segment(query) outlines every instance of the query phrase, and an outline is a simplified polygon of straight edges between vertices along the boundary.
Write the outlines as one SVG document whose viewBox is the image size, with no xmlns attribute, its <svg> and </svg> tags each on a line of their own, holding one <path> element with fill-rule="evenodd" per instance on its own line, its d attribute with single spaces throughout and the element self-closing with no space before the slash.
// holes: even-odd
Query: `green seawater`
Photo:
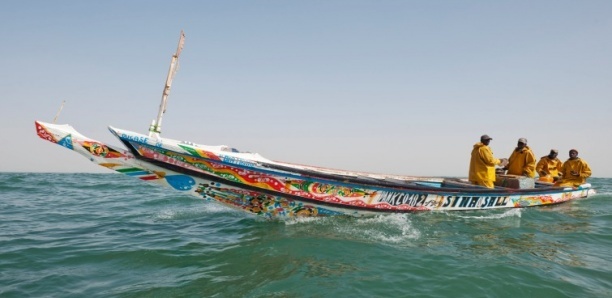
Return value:
<svg viewBox="0 0 612 298">
<path fill-rule="evenodd" d="M 553 206 L 506 210 L 388 215 L 371 218 L 322 218 L 279 221 L 268 221 L 119 174 L 78 174 L 0 173 L 0 297 L 523 297 L 612 297 L 612 179 L 594 178 L 589 180 L 600 193 L 594 197 Z"/>
</svg>

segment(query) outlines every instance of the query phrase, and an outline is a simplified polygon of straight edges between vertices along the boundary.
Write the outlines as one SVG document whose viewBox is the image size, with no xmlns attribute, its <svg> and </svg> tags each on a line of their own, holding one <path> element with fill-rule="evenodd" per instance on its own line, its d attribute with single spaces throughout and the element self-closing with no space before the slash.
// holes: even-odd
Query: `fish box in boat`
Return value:
<svg viewBox="0 0 612 298">
<path fill-rule="evenodd" d="M 510 175 L 496 175 L 496 180 L 494 183 L 495 186 L 517 189 L 530 189 L 535 187 L 535 179 L 527 177 L 522 176 Z"/>
</svg>

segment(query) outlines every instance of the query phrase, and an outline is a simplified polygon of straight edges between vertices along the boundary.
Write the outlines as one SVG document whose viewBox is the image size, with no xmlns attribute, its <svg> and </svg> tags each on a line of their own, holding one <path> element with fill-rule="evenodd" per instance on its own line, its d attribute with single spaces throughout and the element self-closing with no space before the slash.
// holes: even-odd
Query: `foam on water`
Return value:
<svg viewBox="0 0 612 298">
<path fill-rule="evenodd" d="M 197 203 L 197 207 L 193 208 L 184 209 L 180 208 L 171 208 L 163 209 L 159 211 L 155 214 L 155 218 L 161 220 L 177 220 L 199 218 L 207 215 L 214 214 L 231 213 L 235 213 L 243 215 L 243 213 L 237 211 L 221 205 L 210 202 L 206 202 L 202 204 Z"/>
<path fill-rule="evenodd" d="M 410 219 L 411 214 L 386 214 L 372 217 L 358 218 L 326 217 L 314 217 L 292 218 L 283 221 L 286 226 L 298 225 L 313 225 L 318 226 L 323 229 L 330 229 L 337 235 L 342 235 L 347 239 L 351 239 L 370 242 L 393 244 L 408 242 L 419 238 L 421 234 L 419 230 L 414 227 Z"/>
<path fill-rule="evenodd" d="M 357 225 L 348 230 L 352 232 L 352 233 L 365 232 L 365 235 L 371 237 L 373 240 L 382 242 L 395 244 L 407 242 L 417 239 L 421 236 L 421 232 L 416 228 L 413 225 L 409 218 L 410 214 L 390 214 L 386 215 L 382 215 L 371 218 L 357 219 Z"/>
</svg>

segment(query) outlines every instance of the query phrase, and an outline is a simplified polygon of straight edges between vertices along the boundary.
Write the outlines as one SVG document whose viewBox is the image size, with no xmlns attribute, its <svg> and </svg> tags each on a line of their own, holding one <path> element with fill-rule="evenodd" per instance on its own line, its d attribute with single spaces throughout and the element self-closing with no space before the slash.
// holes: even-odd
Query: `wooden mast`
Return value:
<svg viewBox="0 0 612 298">
<path fill-rule="evenodd" d="M 155 137 L 159 138 L 161 131 L 162 117 L 165 112 L 167 103 L 167 99 L 170 92 L 172 82 L 178 68 L 178 59 L 181 52 L 184 44 L 184 40 L 185 36 L 183 31 L 181 30 L 180 36 L 176 52 L 173 55 L 171 61 L 167 78 L 165 84 L 157 117 L 157 119 L 153 121 L 149 129 L 149 136 L 151 137 L 155 136 Z"/>
</svg>

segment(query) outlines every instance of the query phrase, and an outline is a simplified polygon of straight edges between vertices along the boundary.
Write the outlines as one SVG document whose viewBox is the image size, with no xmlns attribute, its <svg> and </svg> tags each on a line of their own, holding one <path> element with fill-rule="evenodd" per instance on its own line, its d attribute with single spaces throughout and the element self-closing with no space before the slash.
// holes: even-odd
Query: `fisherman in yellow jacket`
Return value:
<svg viewBox="0 0 612 298">
<path fill-rule="evenodd" d="M 524 176 L 532 178 L 535 177 L 536 161 L 535 155 L 527 144 L 527 140 L 524 138 L 520 138 L 515 149 L 508 160 L 508 165 L 503 169 L 506 169 L 508 175 L 513 175 Z"/>
<path fill-rule="evenodd" d="M 575 187 L 585 183 L 587 178 L 591 176 L 592 172 L 587 162 L 579 158 L 578 157 L 578 151 L 575 149 L 570 149 L 569 154 L 570 158 L 566 161 L 563 164 L 561 172 L 562 178 L 554 184 L 558 186 L 569 187 Z"/>
<path fill-rule="evenodd" d="M 559 179 L 559 175 L 562 169 L 562 162 L 557 158 L 558 154 L 558 150 L 552 148 L 549 155 L 541 157 L 536 166 L 536 170 L 540 177 L 549 177 L 550 181 L 556 181 Z"/>
<path fill-rule="evenodd" d="M 485 134 L 486 135 L 481 136 L 480 142 L 475 144 L 471 153 L 471 157 L 469 169 L 469 181 L 474 184 L 484 186 L 488 188 L 494 188 L 494 183 L 496 178 L 495 173 L 495 166 L 499 165 L 503 166 L 507 163 L 507 159 L 499 159 L 495 158 L 489 146 L 488 146 L 492 138 Z"/>
</svg>

